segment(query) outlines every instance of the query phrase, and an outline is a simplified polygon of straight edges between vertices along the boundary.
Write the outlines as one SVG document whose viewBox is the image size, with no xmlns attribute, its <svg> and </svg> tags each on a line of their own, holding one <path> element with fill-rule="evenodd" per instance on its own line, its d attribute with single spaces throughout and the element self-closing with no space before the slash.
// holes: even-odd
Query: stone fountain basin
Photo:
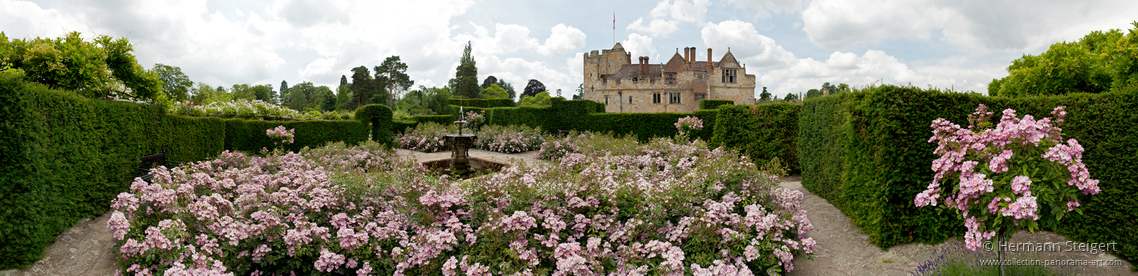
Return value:
<svg viewBox="0 0 1138 276">
<path fill-rule="evenodd" d="M 508 164 L 500 163 L 476 157 L 467 157 L 472 170 L 483 172 L 496 172 L 501 171 L 502 168 L 509 166 Z M 450 164 L 451 158 L 443 158 L 421 162 L 428 170 L 441 172 L 450 168 Z"/>
</svg>

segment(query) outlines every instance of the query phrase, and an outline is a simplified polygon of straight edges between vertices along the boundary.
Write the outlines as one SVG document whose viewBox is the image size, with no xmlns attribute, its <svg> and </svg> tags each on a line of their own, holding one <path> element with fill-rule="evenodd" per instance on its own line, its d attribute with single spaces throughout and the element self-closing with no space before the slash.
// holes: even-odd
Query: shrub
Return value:
<svg viewBox="0 0 1138 276">
<path fill-rule="evenodd" d="M 411 130 L 395 137 L 395 145 L 400 148 L 430 153 L 444 150 L 448 148 L 444 139 L 444 135 L 452 133 L 457 133 L 457 127 L 452 124 L 440 124 L 432 122 L 424 122 Z"/>
<path fill-rule="evenodd" d="M 539 150 L 544 140 L 542 136 L 540 127 L 536 128 L 532 128 L 524 125 L 516 126 L 505 126 L 492 125 L 482 127 L 477 133 L 477 138 L 474 143 L 474 147 L 484 150 L 505 153 L 516 153 Z"/>
<path fill-rule="evenodd" d="M 708 109 L 716 109 L 724 105 L 732 105 L 735 103 L 731 100 L 726 100 L 708 99 L 704 99 L 699 101 L 699 109 L 703 110 Z"/>
<path fill-rule="evenodd" d="M 514 107 L 515 105 L 514 100 L 506 98 L 486 99 L 468 99 L 450 98 L 449 101 L 449 105 L 457 106 L 472 107 L 486 108 L 503 107 Z"/>
<path fill-rule="evenodd" d="M 801 171 L 799 163 L 797 142 L 798 134 L 799 112 L 802 106 L 798 104 L 784 103 L 749 105 L 735 105 L 721 106 L 718 110 L 717 124 L 714 128 L 714 133 L 709 144 L 713 147 L 723 146 L 737 149 L 760 165 L 764 165 L 769 160 L 775 157 L 779 157 L 793 175 Z"/>
</svg>

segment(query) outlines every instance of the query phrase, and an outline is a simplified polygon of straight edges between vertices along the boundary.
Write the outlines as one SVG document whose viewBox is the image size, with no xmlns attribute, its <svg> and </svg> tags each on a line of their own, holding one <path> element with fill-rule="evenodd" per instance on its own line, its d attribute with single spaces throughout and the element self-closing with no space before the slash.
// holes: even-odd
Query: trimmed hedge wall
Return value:
<svg viewBox="0 0 1138 276">
<path fill-rule="evenodd" d="M 419 124 L 425 122 L 433 122 L 441 124 L 449 124 L 454 122 L 453 115 L 416 115 L 407 120 L 393 120 L 392 129 L 392 133 L 397 133 L 402 134 L 409 128 L 414 128 Z"/>
<path fill-rule="evenodd" d="M 936 243 L 965 232 L 962 222 L 955 215 L 937 213 L 937 208 L 916 208 L 912 199 L 932 181 L 933 173 L 929 166 L 936 157 L 933 151 L 937 145 L 927 142 L 932 133 L 931 120 L 944 118 L 958 124 L 967 124 L 966 118 L 978 104 L 986 104 L 995 112 L 1012 107 L 1020 115 L 1030 114 L 1037 117 L 1050 117 L 1049 111 L 1056 106 L 1065 106 L 1068 113 L 1063 129 L 1065 138 L 1076 138 L 1085 149 L 1083 159 L 1094 178 L 1100 179 L 1101 194 L 1080 198 L 1086 208 L 1084 215 L 1074 215 L 1063 219 L 1057 231 L 1074 240 L 1089 242 L 1116 242 L 1120 244 L 1118 256 L 1133 262 L 1138 256 L 1138 239 L 1130 233 L 1138 232 L 1138 203 L 1130 199 L 1138 192 L 1138 148 L 1133 145 L 1138 139 L 1138 89 L 1133 88 L 1108 94 L 1077 94 L 1061 96 L 1010 99 L 976 94 L 948 93 L 911 87 L 881 86 L 855 92 L 810 99 L 805 102 L 800 120 L 799 147 L 802 151 L 803 185 L 812 192 L 825 198 L 845 213 L 878 247 L 887 248 L 897 244 L 915 242 Z"/>
<path fill-rule="evenodd" d="M 783 103 L 748 105 L 727 105 L 718 107 L 718 124 L 713 126 L 714 132 L 709 145 L 713 147 L 724 146 L 737 149 L 742 153 L 746 155 L 757 165 L 761 167 L 775 157 L 779 157 L 781 163 L 788 168 L 789 174 L 798 174 L 801 170 L 799 163 L 797 140 L 799 130 L 799 113 L 802 106 L 798 104 Z"/>
<path fill-rule="evenodd" d="M 498 107 L 515 107 L 516 105 L 512 99 L 469 99 L 451 98 L 448 103 L 449 105 L 469 107 L 491 108 Z"/>
<path fill-rule="evenodd" d="M 707 99 L 703 99 L 705 100 L 700 100 L 699 105 L 699 109 L 703 110 L 704 109 L 716 109 L 723 105 L 732 105 L 735 103 L 731 100 L 725 100 Z"/>
<path fill-rule="evenodd" d="M 370 126 L 371 131 L 370 135 L 372 140 L 390 146 L 393 144 L 392 136 L 393 117 L 391 109 L 385 105 L 379 104 L 369 104 L 360 108 L 355 111 L 354 118 L 366 126 Z"/>
<path fill-rule="evenodd" d="M 221 150 L 222 124 L 220 119 L 166 117 L 160 107 L 129 103 L 87 99 L 66 91 L 52 90 L 43 85 L 25 82 L 19 74 L 0 73 L 0 119 L 4 122 L 0 127 L 0 190 L 0 269 L 28 265 L 43 257 L 45 246 L 55 240 L 55 236 L 68 228 L 81 218 L 102 215 L 109 209 L 110 200 L 119 193 L 126 190 L 136 173 L 138 157 L 166 150 L 171 160 L 194 160 L 215 154 Z"/>
<path fill-rule="evenodd" d="M 342 141 L 349 144 L 356 144 L 368 139 L 368 126 L 361 122 L 352 120 L 328 121 L 271 121 L 231 119 L 225 121 L 225 149 L 257 152 L 263 148 L 272 149 L 278 146 L 266 135 L 266 130 L 282 125 L 287 128 L 295 129 L 294 143 L 287 145 L 285 150 L 297 151 L 305 147 L 312 148 L 322 146 L 329 142 Z"/>
</svg>

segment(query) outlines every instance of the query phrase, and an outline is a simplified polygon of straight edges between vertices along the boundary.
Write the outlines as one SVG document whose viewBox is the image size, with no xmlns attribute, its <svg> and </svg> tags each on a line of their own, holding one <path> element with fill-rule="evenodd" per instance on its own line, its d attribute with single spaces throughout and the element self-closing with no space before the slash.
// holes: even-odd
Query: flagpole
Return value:
<svg viewBox="0 0 1138 276">
<path fill-rule="evenodd" d="M 613 19 L 613 43 L 615 46 L 615 25 L 616 21 L 615 16 L 615 12 L 614 10 Z"/>
</svg>

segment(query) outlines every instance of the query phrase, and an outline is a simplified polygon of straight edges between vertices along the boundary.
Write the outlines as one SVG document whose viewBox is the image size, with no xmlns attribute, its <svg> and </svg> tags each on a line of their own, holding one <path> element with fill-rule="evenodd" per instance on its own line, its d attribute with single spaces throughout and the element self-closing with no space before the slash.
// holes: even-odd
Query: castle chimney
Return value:
<svg viewBox="0 0 1138 276">
<path fill-rule="evenodd" d="M 648 75 L 648 63 L 649 57 L 645 56 L 641 56 L 640 58 L 639 71 L 640 78 L 643 79 Z"/>
<path fill-rule="evenodd" d="M 710 73 L 713 69 L 712 52 L 712 48 L 708 48 L 707 51 L 707 69 Z"/>
<path fill-rule="evenodd" d="M 687 61 L 695 63 L 694 62 L 696 61 L 696 52 L 697 48 L 695 47 L 690 47 L 691 51 L 690 59 Z"/>
<path fill-rule="evenodd" d="M 683 55 L 683 59 L 686 61 L 690 60 L 689 59 L 690 49 L 687 47 L 686 46 Z"/>
</svg>

